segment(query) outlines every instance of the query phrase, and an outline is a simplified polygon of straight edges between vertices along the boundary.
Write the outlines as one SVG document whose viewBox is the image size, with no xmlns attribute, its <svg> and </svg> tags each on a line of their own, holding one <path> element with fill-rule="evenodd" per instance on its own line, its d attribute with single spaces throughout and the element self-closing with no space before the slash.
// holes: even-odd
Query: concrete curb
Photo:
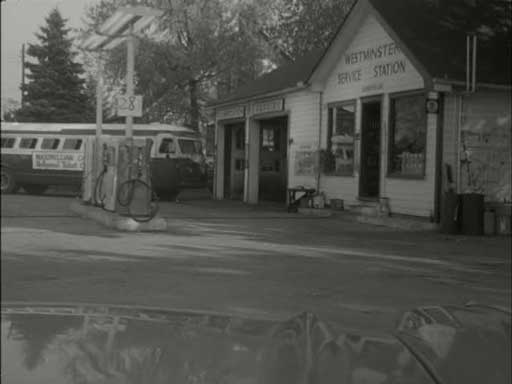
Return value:
<svg viewBox="0 0 512 384">
<path fill-rule="evenodd" d="M 308 208 L 298 208 L 298 213 L 304 215 L 310 216 L 327 217 L 333 216 L 333 213 L 329 210 L 324 209 Z"/>
<path fill-rule="evenodd" d="M 121 216 L 117 213 L 106 211 L 99 207 L 88 205 L 76 201 L 70 204 L 70 210 L 80 216 L 97 222 L 109 228 L 115 229 L 119 231 L 134 232 L 162 232 L 167 230 L 167 220 L 158 216 L 147 222 L 138 222 L 129 217 Z"/>
<path fill-rule="evenodd" d="M 424 222 L 413 220 L 399 218 L 393 217 L 375 217 L 369 216 L 359 215 L 354 218 L 359 223 L 383 226 L 396 229 L 408 231 L 438 231 L 439 227 L 437 223 Z"/>
</svg>

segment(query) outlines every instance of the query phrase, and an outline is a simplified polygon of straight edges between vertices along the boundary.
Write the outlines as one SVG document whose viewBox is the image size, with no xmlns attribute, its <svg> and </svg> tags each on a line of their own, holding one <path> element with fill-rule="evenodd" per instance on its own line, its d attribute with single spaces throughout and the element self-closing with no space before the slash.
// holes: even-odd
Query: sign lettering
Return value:
<svg viewBox="0 0 512 384">
<path fill-rule="evenodd" d="M 216 113 L 217 120 L 231 119 L 236 118 L 241 118 L 245 116 L 245 107 L 243 106 L 235 106 L 237 107 L 233 107 L 217 110 Z"/>
<path fill-rule="evenodd" d="M 337 84 L 347 86 L 361 82 L 361 92 L 369 92 L 383 89 L 384 84 L 380 82 L 376 83 L 371 81 L 374 79 L 381 79 L 405 73 L 408 71 L 408 64 L 400 48 L 395 43 L 391 42 L 346 53 L 343 62 L 346 69 L 337 73 Z M 395 60 L 391 59 L 396 56 Z"/>
<path fill-rule="evenodd" d="M 258 114 L 278 111 L 282 111 L 284 108 L 284 99 L 279 99 L 275 100 L 267 101 L 256 103 L 255 102 L 252 106 L 252 113 L 254 114 Z"/>
<path fill-rule="evenodd" d="M 142 95 L 123 95 L 121 96 L 117 96 L 116 98 L 117 116 L 127 116 L 138 117 L 142 116 Z"/>
<path fill-rule="evenodd" d="M 345 63 L 349 65 L 354 65 L 366 61 L 372 61 L 378 59 L 396 55 L 401 53 L 401 49 L 394 43 L 383 44 L 376 47 L 373 47 L 358 51 L 346 54 L 345 57 Z"/>
<path fill-rule="evenodd" d="M 68 152 L 51 153 L 49 152 L 34 152 L 32 158 L 32 163 L 33 169 L 60 170 L 65 170 L 82 171 L 84 168 L 84 153 Z"/>
</svg>

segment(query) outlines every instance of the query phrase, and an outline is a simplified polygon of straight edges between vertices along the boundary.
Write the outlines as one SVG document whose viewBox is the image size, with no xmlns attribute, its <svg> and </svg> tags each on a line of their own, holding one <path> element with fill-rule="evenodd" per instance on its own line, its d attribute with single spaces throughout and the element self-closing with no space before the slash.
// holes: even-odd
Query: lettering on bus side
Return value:
<svg viewBox="0 0 512 384">
<path fill-rule="evenodd" d="M 41 152 L 34 152 L 32 157 L 33 163 L 33 169 L 60 170 L 65 170 L 82 171 L 84 167 L 84 156 L 82 153 L 64 152 L 57 153 Z"/>
</svg>

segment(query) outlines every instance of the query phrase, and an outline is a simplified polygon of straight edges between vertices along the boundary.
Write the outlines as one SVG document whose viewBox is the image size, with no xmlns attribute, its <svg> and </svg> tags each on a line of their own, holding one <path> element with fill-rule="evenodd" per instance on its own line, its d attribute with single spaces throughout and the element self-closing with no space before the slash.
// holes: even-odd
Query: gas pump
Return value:
<svg viewBox="0 0 512 384">
<path fill-rule="evenodd" d="M 95 147 L 95 140 L 91 137 L 87 137 L 84 142 L 84 169 L 82 179 L 82 200 L 87 203 L 91 203 L 93 200 L 93 194 L 95 179 L 96 179 L 95 170 L 94 166 L 95 158 L 94 154 L 96 150 Z"/>
<path fill-rule="evenodd" d="M 119 214 L 132 217 L 135 221 L 148 221 L 156 215 L 157 207 L 156 197 L 152 190 L 150 161 L 151 141 L 149 140 L 125 138 L 119 142 L 119 154 L 117 172 L 117 193 L 116 210 Z"/>
<path fill-rule="evenodd" d="M 150 162 L 151 140 L 101 136 L 98 141 L 94 139 L 87 141 L 84 180 L 83 200 L 102 208 L 107 211 L 114 212 L 124 216 L 128 216 L 139 222 L 149 221 L 155 216 L 158 209 L 156 196 L 152 191 Z M 96 151 L 96 145 L 100 145 L 101 151 Z"/>
<path fill-rule="evenodd" d="M 117 138 L 102 138 L 100 141 L 102 148 L 102 152 L 100 168 L 101 170 L 97 180 L 95 191 L 95 198 L 97 205 L 103 207 L 104 209 L 112 212 L 116 210 L 116 195 L 117 173 L 119 146 Z"/>
</svg>

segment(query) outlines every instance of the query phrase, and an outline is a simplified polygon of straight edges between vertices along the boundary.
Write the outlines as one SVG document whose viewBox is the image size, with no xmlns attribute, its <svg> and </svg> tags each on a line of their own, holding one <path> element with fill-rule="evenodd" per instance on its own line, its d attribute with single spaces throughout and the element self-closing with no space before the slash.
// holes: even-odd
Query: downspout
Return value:
<svg viewBox="0 0 512 384">
<path fill-rule="evenodd" d="M 320 187 L 321 167 L 321 162 L 320 164 L 321 157 L 320 152 L 321 154 L 321 144 L 322 130 L 323 102 L 323 91 L 319 91 L 319 127 L 318 134 L 317 155 L 318 159 L 317 176 L 317 185 L 316 189 L 318 194 L 320 191 Z"/>
<path fill-rule="evenodd" d="M 461 129 L 463 122 L 463 94 L 459 94 L 457 98 L 458 99 L 457 108 L 457 114 L 458 112 L 457 121 L 457 135 L 456 158 L 456 178 L 457 176 L 456 190 L 457 194 L 461 194 L 461 168 L 460 164 L 461 158 Z"/>
</svg>

